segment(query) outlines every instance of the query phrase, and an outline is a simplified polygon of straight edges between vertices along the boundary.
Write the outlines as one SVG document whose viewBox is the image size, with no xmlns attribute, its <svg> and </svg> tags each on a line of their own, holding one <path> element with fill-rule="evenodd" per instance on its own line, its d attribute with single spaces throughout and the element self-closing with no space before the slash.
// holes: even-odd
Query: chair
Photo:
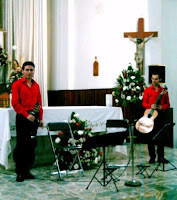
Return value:
<svg viewBox="0 0 177 200">
<path fill-rule="evenodd" d="M 96 171 L 88 185 L 86 189 L 88 189 L 94 178 L 99 183 L 104 187 L 107 186 L 112 180 L 114 184 L 117 192 L 118 192 L 118 187 L 117 189 L 116 182 L 119 180 L 113 175 L 113 171 L 117 169 L 117 167 L 111 166 L 109 166 L 106 162 L 106 157 L 105 148 L 108 146 L 122 145 L 123 144 L 125 139 L 129 133 L 130 130 L 129 121 L 125 119 L 121 120 L 107 120 L 106 123 L 106 134 L 101 135 L 92 137 L 87 139 L 85 143 L 83 145 L 83 149 L 87 149 L 99 147 L 103 147 L 103 157 L 102 161 L 98 167 Z M 102 165 L 103 167 L 103 178 L 99 179 L 96 176 Z M 111 133 L 107 133 L 107 128 L 114 128 L 121 128 L 121 130 Z"/>
<path fill-rule="evenodd" d="M 48 133 L 52 148 L 53 153 L 54 155 L 55 161 L 51 169 L 51 175 L 59 174 L 58 175 L 60 180 L 64 180 L 62 176 L 78 172 L 82 173 L 82 175 L 84 175 L 84 171 L 82 165 L 79 155 L 80 149 L 81 151 L 81 147 L 80 145 L 76 145 L 75 142 L 73 134 L 69 123 L 67 122 L 52 122 L 47 124 Z M 63 170 L 61 170 L 60 161 L 60 159 L 62 155 L 62 153 L 67 152 L 71 157 L 70 151 L 74 151 L 76 153 L 75 154 L 71 161 L 71 166 L 70 164 L 69 169 Z M 72 146 L 69 146 L 68 144 L 68 140 L 70 139 L 73 141 Z M 78 169 L 76 170 L 74 170 L 74 166 L 76 165 L 77 166 L 78 164 Z M 57 172 L 53 172 L 55 166 L 57 168 Z M 59 143 L 60 138 L 62 138 L 62 139 Z"/>
</svg>

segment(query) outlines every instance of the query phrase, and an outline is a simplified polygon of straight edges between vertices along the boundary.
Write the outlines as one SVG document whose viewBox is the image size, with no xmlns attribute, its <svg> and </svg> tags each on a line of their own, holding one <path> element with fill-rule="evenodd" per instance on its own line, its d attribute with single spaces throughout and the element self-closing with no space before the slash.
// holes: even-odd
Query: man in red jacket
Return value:
<svg viewBox="0 0 177 200">
<path fill-rule="evenodd" d="M 16 164 L 16 170 L 17 176 L 16 181 L 21 182 L 27 179 L 34 179 L 35 177 L 29 172 L 35 159 L 35 153 L 34 151 L 37 144 L 36 136 L 38 127 L 43 125 L 43 112 L 41 99 L 41 95 L 39 86 L 33 79 L 34 74 L 35 70 L 35 66 L 33 62 L 28 61 L 23 64 L 22 69 L 23 77 L 13 83 L 12 88 L 12 105 L 17 114 L 16 117 L 16 127 L 17 141 L 13 156 Z M 36 108 L 34 111 L 34 107 Z"/>
<path fill-rule="evenodd" d="M 154 127 L 153 129 L 149 134 L 149 138 L 151 138 L 148 144 L 148 149 L 150 157 L 149 163 L 155 163 L 156 154 L 155 153 L 155 148 L 152 138 L 163 126 L 165 124 L 164 119 L 164 114 L 167 108 L 168 109 L 170 106 L 168 92 L 164 93 L 161 97 L 160 101 L 158 102 L 156 102 L 159 96 L 163 89 L 163 87 L 161 87 L 159 83 L 161 79 L 160 80 L 159 74 L 158 72 L 154 72 L 152 75 L 151 79 L 152 81 L 152 85 L 145 90 L 144 93 L 143 98 L 143 102 L 142 104 L 144 108 L 149 109 L 153 109 L 158 111 L 158 115 L 156 119 L 155 117 L 154 123 Z M 158 162 L 167 162 L 167 161 L 164 157 L 164 146 L 162 142 L 160 141 L 157 145 Z"/>
</svg>

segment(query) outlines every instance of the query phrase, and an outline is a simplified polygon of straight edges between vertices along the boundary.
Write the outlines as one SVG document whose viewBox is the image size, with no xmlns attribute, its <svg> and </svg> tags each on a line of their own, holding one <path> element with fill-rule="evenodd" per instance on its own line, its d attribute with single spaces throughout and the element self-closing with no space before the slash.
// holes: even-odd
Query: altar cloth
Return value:
<svg viewBox="0 0 177 200">
<path fill-rule="evenodd" d="M 118 107 L 95 106 L 94 106 L 65 106 L 61 107 L 43 107 L 44 112 L 43 117 L 44 124 L 44 128 L 39 128 L 37 134 L 37 136 L 43 136 L 47 135 L 47 131 L 46 126 L 48 122 L 54 122 L 66 120 L 70 120 L 71 115 L 72 111 L 79 115 L 80 120 L 87 120 L 88 122 L 89 123 L 93 125 L 92 130 L 92 132 L 104 132 L 105 130 L 105 124 L 107 119 L 123 119 L 123 117 L 122 108 Z M 10 141 L 12 136 L 16 136 L 15 126 L 15 122 L 16 114 L 13 108 L 0 108 L 0 164 L 4 166 L 7 170 L 8 168 L 8 157 L 11 152 L 11 148 Z"/>
</svg>

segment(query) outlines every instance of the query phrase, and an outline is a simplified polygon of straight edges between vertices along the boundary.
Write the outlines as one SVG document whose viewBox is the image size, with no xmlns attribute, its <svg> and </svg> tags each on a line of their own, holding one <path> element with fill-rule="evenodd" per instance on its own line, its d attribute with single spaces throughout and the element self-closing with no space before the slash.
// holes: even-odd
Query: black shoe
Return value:
<svg viewBox="0 0 177 200">
<path fill-rule="evenodd" d="M 151 164 L 155 163 L 155 158 L 150 158 L 149 163 Z"/>
<path fill-rule="evenodd" d="M 23 182 L 24 181 L 24 177 L 21 175 L 17 175 L 16 181 L 19 182 Z"/>
<path fill-rule="evenodd" d="M 28 174 L 24 175 L 24 179 L 35 179 L 35 176 L 29 172 Z"/>
<path fill-rule="evenodd" d="M 161 163 L 165 163 L 166 164 L 170 162 L 167 160 L 168 159 L 163 158 L 158 158 L 158 162 Z"/>
</svg>

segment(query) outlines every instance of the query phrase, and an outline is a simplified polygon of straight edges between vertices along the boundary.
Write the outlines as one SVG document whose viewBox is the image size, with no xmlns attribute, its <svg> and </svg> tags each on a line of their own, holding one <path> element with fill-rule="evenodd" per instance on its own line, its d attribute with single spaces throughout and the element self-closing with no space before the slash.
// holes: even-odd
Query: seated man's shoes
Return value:
<svg viewBox="0 0 177 200">
<path fill-rule="evenodd" d="M 30 173 L 28 173 L 24 175 L 24 179 L 35 179 L 35 176 L 29 172 Z"/>
<path fill-rule="evenodd" d="M 155 158 L 150 158 L 149 163 L 151 164 L 155 163 Z"/>
<path fill-rule="evenodd" d="M 168 159 L 163 158 L 158 158 L 158 162 L 161 163 L 165 163 L 166 164 L 170 162 L 167 160 Z"/>
<path fill-rule="evenodd" d="M 24 177 L 21 175 L 17 175 L 16 181 L 19 182 L 23 182 L 24 181 Z"/>
</svg>

